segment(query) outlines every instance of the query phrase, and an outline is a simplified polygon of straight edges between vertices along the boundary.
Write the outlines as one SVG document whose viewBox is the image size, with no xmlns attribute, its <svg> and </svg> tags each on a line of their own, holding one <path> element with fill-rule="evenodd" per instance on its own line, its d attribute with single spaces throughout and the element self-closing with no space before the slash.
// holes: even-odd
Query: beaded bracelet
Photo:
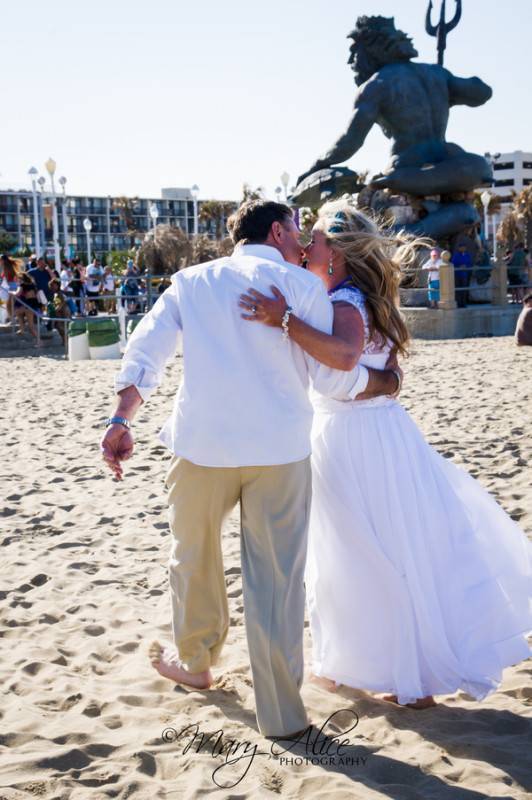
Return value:
<svg viewBox="0 0 532 800">
<path fill-rule="evenodd" d="M 285 311 L 281 322 L 281 326 L 283 331 L 283 339 L 288 341 L 289 335 L 289 331 L 288 324 L 290 315 L 293 311 L 292 306 L 287 306 Z"/>
</svg>

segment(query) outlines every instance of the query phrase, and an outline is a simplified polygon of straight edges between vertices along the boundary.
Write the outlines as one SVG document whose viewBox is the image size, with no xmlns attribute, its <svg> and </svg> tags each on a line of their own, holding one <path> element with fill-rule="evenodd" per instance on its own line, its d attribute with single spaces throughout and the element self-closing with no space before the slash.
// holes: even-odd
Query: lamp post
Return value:
<svg viewBox="0 0 532 800">
<path fill-rule="evenodd" d="M 34 221 L 34 244 L 36 256 L 40 257 L 41 244 L 40 243 L 39 214 L 38 209 L 38 201 L 36 183 L 35 177 L 38 173 L 38 171 L 35 167 L 31 167 L 28 173 L 31 177 Z"/>
<path fill-rule="evenodd" d="M 276 200 L 279 204 L 281 202 L 281 198 L 282 188 L 279 186 L 278 185 L 275 189 Z"/>
<path fill-rule="evenodd" d="M 484 235 L 485 245 L 487 246 L 489 240 L 488 221 L 488 209 L 492 196 L 490 191 L 486 190 L 481 193 L 481 199 L 484 209 Z"/>
<path fill-rule="evenodd" d="M 159 212 L 156 204 L 152 203 L 149 208 L 150 216 L 153 222 L 154 239 L 155 241 L 156 235 L 157 219 L 159 215 Z"/>
<path fill-rule="evenodd" d="M 199 229 L 198 208 L 198 204 L 199 188 L 197 184 L 194 184 L 191 188 L 191 192 L 193 200 L 194 206 L 194 236 L 198 236 Z"/>
<path fill-rule="evenodd" d="M 67 202 L 65 185 L 66 187 L 67 178 L 63 176 L 59 178 L 59 182 L 62 188 L 62 217 L 63 227 L 64 249 L 65 258 L 70 259 L 70 243 L 68 233 L 67 211 L 66 206 Z"/>
<path fill-rule="evenodd" d="M 485 157 L 489 162 L 493 171 L 495 168 L 495 164 L 501 156 L 501 152 L 497 152 L 493 154 L 486 152 Z M 495 261 L 497 252 L 496 227 L 497 229 L 496 221 L 494 218 L 492 227 L 493 243 L 493 255 Z"/>
<path fill-rule="evenodd" d="M 57 211 L 56 197 L 55 193 L 54 176 L 56 168 L 56 162 L 51 158 L 44 164 L 50 176 L 52 193 L 53 231 L 54 254 L 55 268 L 58 274 L 60 273 L 61 267 L 59 244 L 58 222 Z"/>
<path fill-rule="evenodd" d="M 288 200 L 288 186 L 290 178 L 289 174 L 285 171 L 280 175 L 281 182 L 284 188 L 285 197 L 285 201 Z"/>
<path fill-rule="evenodd" d="M 88 217 L 83 220 L 83 226 L 85 230 L 86 234 L 87 242 L 87 253 L 88 265 L 91 261 L 91 239 L 90 234 L 92 229 L 92 225 L 91 221 Z"/>
<path fill-rule="evenodd" d="M 44 200 L 45 196 L 44 194 L 45 178 L 42 176 L 40 176 L 37 181 L 40 187 L 40 194 L 38 198 L 38 204 L 40 204 L 40 212 L 39 219 L 40 235 L 41 233 L 40 239 L 42 243 L 41 248 L 42 254 L 46 255 L 46 234 L 44 222 Z"/>
</svg>

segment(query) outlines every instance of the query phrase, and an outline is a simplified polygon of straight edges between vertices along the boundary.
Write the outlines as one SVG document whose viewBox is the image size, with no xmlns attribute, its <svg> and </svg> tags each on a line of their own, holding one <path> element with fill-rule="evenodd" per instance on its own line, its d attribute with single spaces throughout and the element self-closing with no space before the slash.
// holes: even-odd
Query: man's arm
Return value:
<svg viewBox="0 0 532 800">
<path fill-rule="evenodd" d="M 179 309 L 176 276 L 173 276 L 171 285 L 161 294 L 153 308 L 142 319 L 129 339 L 123 358 L 120 371 L 115 377 L 115 387 L 118 397 L 116 406 L 111 416 L 122 417 L 131 422 L 138 409 L 161 383 L 166 363 L 175 353 L 182 324 Z M 120 462 L 132 456 L 134 445 L 133 438 L 130 430 L 118 422 L 108 427 L 100 445 L 103 458 L 118 479 L 122 479 L 122 468 Z"/>
<path fill-rule="evenodd" d="M 316 171 L 333 165 L 345 162 L 361 148 L 370 130 L 377 120 L 379 103 L 378 102 L 378 84 L 372 82 L 365 87 L 356 98 L 354 112 L 346 132 L 340 137 L 329 151 L 321 158 L 316 161 L 313 166 L 299 177 L 298 184 L 306 177 Z"/>
</svg>

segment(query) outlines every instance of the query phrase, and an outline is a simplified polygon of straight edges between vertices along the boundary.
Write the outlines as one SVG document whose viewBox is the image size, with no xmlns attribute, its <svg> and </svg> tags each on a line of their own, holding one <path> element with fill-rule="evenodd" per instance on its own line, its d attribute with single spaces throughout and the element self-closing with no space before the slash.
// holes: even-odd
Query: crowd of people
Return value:
<svg viewBox="0 0 532 800">
<path fill-rule="evenodd" d="M 147 281 L 130 258 L 120 276 L 115 274 L 110 265 L 104 265 L 96 256 L 87 267 L 77 258 L 62 261 L 60 273 L 50 265 L 45 257 L 32 255 L 28 260 L 15 258 L 3 253 L 0 257 L 0 286 L 5 303 L 7 314 L 6 322 L 16 320 L 18 324 L 18 334 L 23 335 L 28 331 L 37 339 L 35 312 L 48 317 L 47 330 L 56 327 L 65 343 L 66 333 L 66 320 L 79 316 L 95 316 L 102 312 L 112 314 L 117 313 L 117 303 L 121 304 L 128 314 L 144 313 L 147 309 Z M 159 293 L 169 284 L 161 280 L 158 287 Z"/>
<path fill-rule="evenodd" d="M 437 309 L 440 298 L 440 267 L 445 263 L 452 263 L 454 268 L 455 290 L 455 300 L 458 308 L 463 308 L 467 306 L 469 301 L 469 289 L 475 267 L 472 257 L 465 243 L 460 243 L 452 254 L 448 251 L 442 251 L 438 248 L 432 249 L 428 260 L 422 265 L 422 269 L 427 272 L 428 302 L 429 308 Z M 532 260 L 527 249 L 522 243 L 518 243 L 513 249 L 508 249 L 503 259 L 508 268 L 508 286 L 511 297 L 510 303 L 523 303 L 527 287 L 532 286 Z"/>
</svg>

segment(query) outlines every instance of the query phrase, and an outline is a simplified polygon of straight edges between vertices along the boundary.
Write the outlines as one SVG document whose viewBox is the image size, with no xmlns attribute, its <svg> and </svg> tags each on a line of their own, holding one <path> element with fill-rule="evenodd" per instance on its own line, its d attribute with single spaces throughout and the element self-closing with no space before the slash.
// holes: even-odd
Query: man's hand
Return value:
<svg viewBox="0 0 532 800">
<path fill-rule="evenodd" d="M 384 370 L 380 371 L 369 369 L 370 379 L 368 386 L 364 392 L 357 394 L 355 400 L 358 401 L 372 399 L 378 396 L 389 395 L 394 395 L 398 387 L 398 376 L 394 373 L 399 373 L 401 380 L 401 386 L 403 379 L 403 372 L 398 363 L 396 350 L 393 348 L 386 363 Z"/>
<path fill-rule="evenodd" d="M 116 423 L 108 427 L 100 445 L 103 459 L 118 480 L 123 480 L 123 472 L 121 462 L 128 459 L 132 456 L 134 448 L 134 440 L 130 431 L 121 424 Z"/>
</svg>

